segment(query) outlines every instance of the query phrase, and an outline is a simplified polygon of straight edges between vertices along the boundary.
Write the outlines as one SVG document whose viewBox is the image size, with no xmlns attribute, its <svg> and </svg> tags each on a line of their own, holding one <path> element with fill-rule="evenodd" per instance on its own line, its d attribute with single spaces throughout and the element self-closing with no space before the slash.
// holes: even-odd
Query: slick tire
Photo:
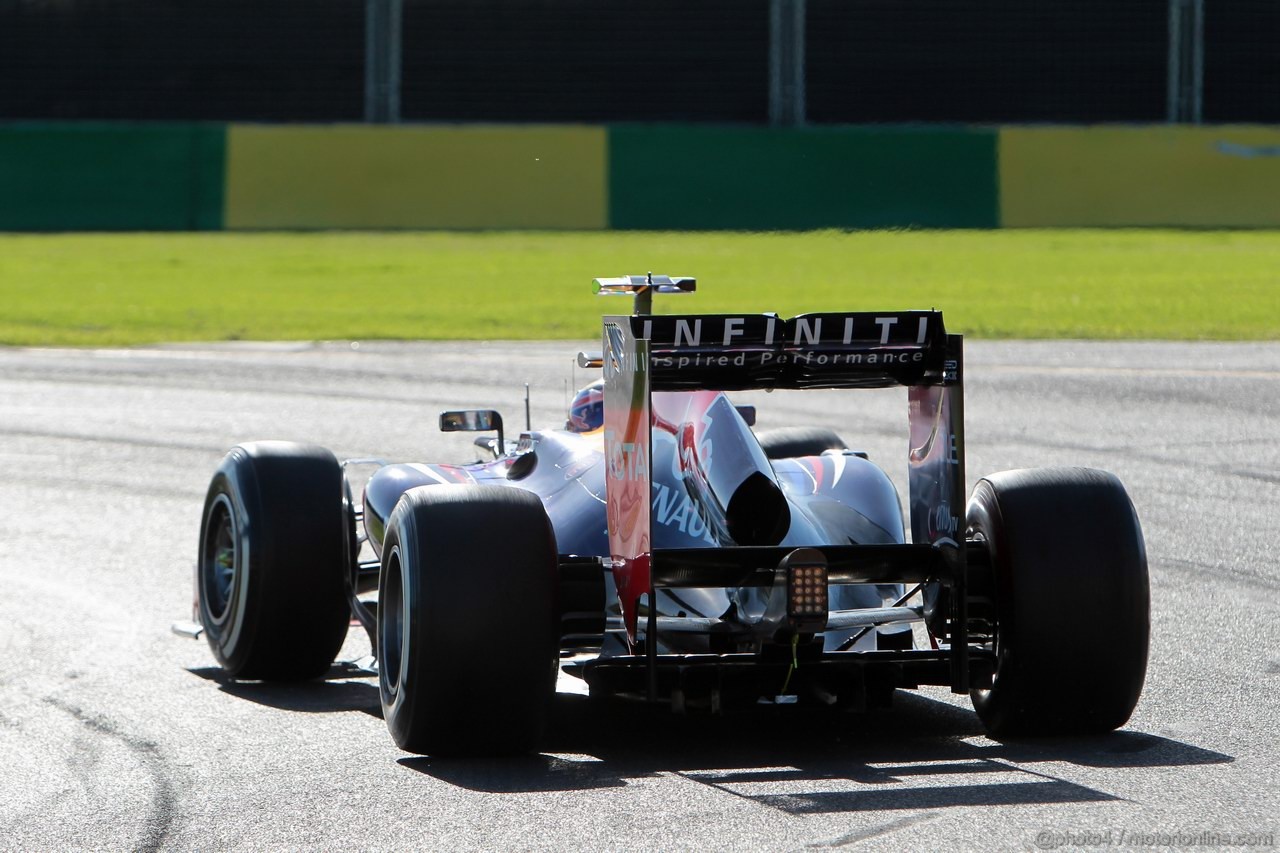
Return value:
<svg viewBox="0 0 1280 853">
<path fill-rule="evenodd" d="M 240 445 L 228 452 L 211 480 L 204 507 L 197 567 L 200 620 L 216 660 L 229 675 L 238 679 L 301 680 L 325 674 L 346 639 L 350 616 L 346 593 L 348 512 L 345 507 L 341 467 L 331 452 L 322 448 L 285 442 L 259 442 Z"/>
<path fill-rule="evenodd" d="M 847 450 L 846 442 L 833 430 L 819 427 L 784 427 L 763 431 L 757 434 L 757 439 L 767 458 L 772 459 L 794 458 L 819 455 L 827 449 Z"/>
<path fill-rule="evenodd" d="M 558 563 L 554 531 L 538 496 L 516 488 L 464 485 L 415 487 L 404 494 L 391 514 L 382 550 L 378 636 L 380 693 L 384 718 L 395 742 L 407 752 L 440 756 L 470 756 L 520 753 L 535 749 L 547 722 L 559 662 Z"/>
<path fill-rule="evenodd" d="M 972 704 L 985 727 L 995 737 L 1109 732 L 1123 725 L 1134 710 L 1145 680 L 1149 639 L 1149 585 L 1144 540 L 1135 510 L 1121 482 L 1112 474 L 1088 468 L 1008 470 L 978 482 L 966 511 L 970 537 L 984 541 L 990 554 L 997 619 L 995 646 L 997 665 L 992 689 L 972 691 Z"/>
</svg>

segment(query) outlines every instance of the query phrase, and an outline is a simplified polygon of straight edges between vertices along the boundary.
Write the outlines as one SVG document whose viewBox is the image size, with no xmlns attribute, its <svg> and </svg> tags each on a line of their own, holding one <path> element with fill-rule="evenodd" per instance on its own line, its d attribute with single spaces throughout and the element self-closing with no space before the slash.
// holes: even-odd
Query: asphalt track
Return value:
<svg viewBox="0 0 1280 853">
<path fill-rule="evenodd" d="M 528 381 L 535 424 L 562 420 L 567 386 L 587 378 L 570 367 L 571 344 L 367 344 L 179 346 L 119 351 L 0 349 L 0 784 L 0 847 L 12 849 L 300 848 L 565 849 L 1017 849 L 1194 846 L 1275 839 L 1280 830 L 1276 760 L 1280 729 L 1280 344 L 1016 343 L 968 344 L 968 475 L 1023 466 L 1074 464 L 1112 469 L 1128 486 L 1146 531 L 1152 580 L 1152 654 L 1143 702 L 1124 731 L 1101 738 L 1000 742 L 986 738 L 965 699 L 937 689 L 901 694 L 893 711 L 853 717 L 764 712 L 716 720 L 598 711 L 573 692 L 562 692 L 544 753 L 518 760 L 444 761 L 399 753 L 379 718 L 376 682 L 341 678 L 295 686 L 227 682 L 219 676 L 205 643 L 174 637 L 168 625 L 189 614 L 190 578 L 206 481 L 226 447 L 249 438 L 285 438 L 322 443 L 342 456 L 469 459 L 469 436 L 436 433 L 435 414 L 446 406 L 496 406 L 518 425 Z M 906 450 L 904 394 L 872 392 L 743 395 L 760 406 L 760 427 L 815 423 L 835 427 L 902 482 Z M 358 658 L 368 647 L 354 630 L 343 655 Z"/>
</svg>

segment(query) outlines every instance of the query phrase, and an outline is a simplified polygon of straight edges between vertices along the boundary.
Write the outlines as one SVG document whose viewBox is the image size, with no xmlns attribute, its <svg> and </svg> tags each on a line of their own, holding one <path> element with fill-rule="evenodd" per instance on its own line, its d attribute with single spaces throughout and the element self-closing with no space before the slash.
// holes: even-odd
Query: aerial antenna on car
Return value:
<svg viewBox="0 0 1280 853">
<path fill-rule="evenodd" d="M 592 281 L 597 295 L 635 295 L 633 314 L 637 316 L 652 314 L 652 298 L 654 293 L 686 294 L 696 291 L 696 281 L 693 277 L 681 276 L 655 275 L 651 272 L 644 275 L 632 275 L 609 278 L 597 278 Z"/>
</svg>

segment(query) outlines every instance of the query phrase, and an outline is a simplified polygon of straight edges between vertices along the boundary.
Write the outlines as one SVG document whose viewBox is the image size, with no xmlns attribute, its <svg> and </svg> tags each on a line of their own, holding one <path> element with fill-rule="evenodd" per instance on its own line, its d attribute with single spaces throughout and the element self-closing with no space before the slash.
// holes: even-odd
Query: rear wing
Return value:
<svg viewBox="0 0 1280 853">
<path fill-rule="evenodd" d="M 813 313 L 785 320 L 773 314 L 606 316 L 603 331 L 606 481 L 611 562 L 630 640 L 635 641 L 641 597 L 655 594 L 651 530 L 651 429 L 653 421 L 652 392 L 714 390 L 907 387 L 908 393 L 910 523 L 913 543 L 941 549 L 942 564 L 954 568 L 955 584 L 963 584 L 965 488 L 963 414 L 963 352 L 961 336 L 947 334 L 940 311 Z M 700 584 L 717 579 L 703 572 Z M 721 585 L 733 585 L 728 573 Z"/>
<path fill-rule="evenodd" d="M 857 388 L 946 384 L 948 337 L 939 311 L 886 312 L 808 314 L 785 320 L 773 314 L 609 317 L 605 322 L 627 327 L 628 337 L 649 342 L 651 371 L 649 377 L 650 390 L 735 390 L 791 388 Z"/>
</svg>

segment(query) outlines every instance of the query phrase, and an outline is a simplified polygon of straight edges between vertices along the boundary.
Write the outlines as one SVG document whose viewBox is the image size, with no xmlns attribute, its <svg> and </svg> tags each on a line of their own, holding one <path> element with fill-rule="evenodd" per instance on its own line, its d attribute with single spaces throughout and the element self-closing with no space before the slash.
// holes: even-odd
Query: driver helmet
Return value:
<svg viewBox="0 0 1280 853">
<path fill-rule="evenodd" d="M 574 397 L 569 409 L 565 430 L 580 433 L 590 432 L 602 428 L 604 421 L 604 379 L 594 382 L 578 391 Z"/>
</svg>

